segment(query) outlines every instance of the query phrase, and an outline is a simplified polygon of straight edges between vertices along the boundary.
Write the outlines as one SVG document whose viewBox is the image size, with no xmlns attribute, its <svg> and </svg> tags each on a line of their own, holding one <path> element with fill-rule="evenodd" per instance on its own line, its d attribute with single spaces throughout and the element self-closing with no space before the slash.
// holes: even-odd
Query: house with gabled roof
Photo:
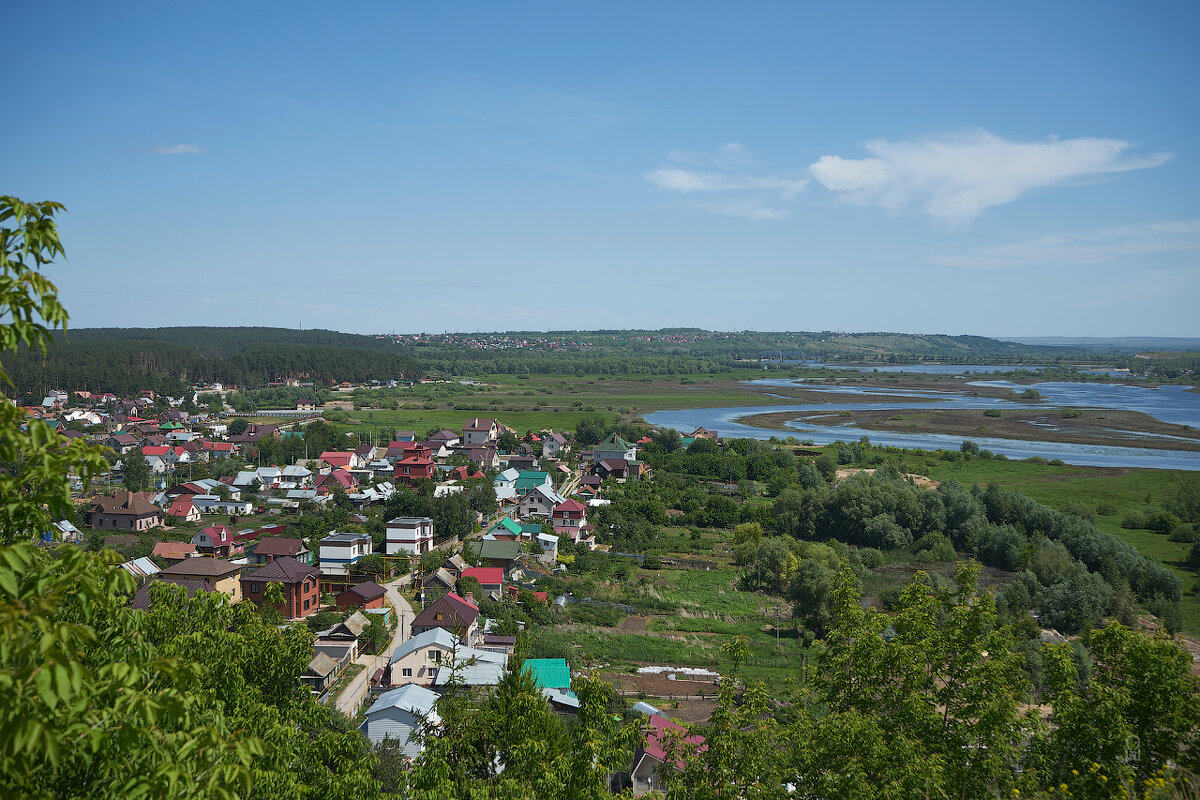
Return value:
<svg viewBox="0 0 1200 800">
<path fill-rule="evenodd" d="M 142 531 L 163 525 L 163 515 L 161 509 L 152 503 L 147 493 L 138 493 L 120 490 L 112 496 L 97 496 L 92 503 L 92 530 L 119 530 Z"/>
<path fill-rule="evenodd" d="M 173 501 L 166 512 L 167 516 L 173 517 L 183 522 L 192 523 L 198 522 L 201 518 L 201 513 L 188 496 L 180 496 Z"/>
<path fill-rule="evenodd" d="M 631 776 L 634 795 L 639 796 L 665 789 L 664 770 L 681 770 L 686 767 L 688 756 L 706 749 L 704 737 L 689 734 L 687 729 L 657 714 L 648 715 L 649 728 L 642 745 L 635 751 Z M 674 759 L 668 754 L 675 749 Z M 674 746 L 670 743 L 673 739 L 677 742 Z"/>
<path fill-rule="evenodd" d="M 270 583 L 280 583 L 285 602 L 279 609 L 287 619 L 308 617 L 319 609 L 319 569 L 286 556 L 281 556 L 248 574 L 243 574 L 241 578 L 243 597 L 261 607 L 265 602 L 265 594 Z"/>
<path fill-rule="evenodd" d="M 225 557 L 241 554 L 244 550 L 244 545 L 236 540 L 234 532 L 225 525 L 215 525 L 203 529 L 194 535 L 191 541 L 200 553 Z"/>
<path fill-rule="evenodd" d="M 159 578 L 187 578 L 206 581 L 213 586 L 214 590 L 222 593 L 229 597 L 232 602 L 239 602 L 242 598 L 240 581 L 241 565 L 217 557 L 200 557 L 185 559 L 162 570 L 159 574 Z"/>
<path fill-rule="evenodd" d="M 566 438 L 560 433 L 551 433 L 543 439 L 543 457 L 550 458 L 558 458 L 570 450 L 570 444 Z"/>
<path fill-rule="evenodd" d="M 313 553 L 307 549 L 302 539 L 294 538 L 265 536 L 248 548 L 249 554 L 248 559 L 251 565 L 261 565 L 268 564 L 278 558 L 289 557 L 303 564 L 312 566 L 313 560 Z"/>
<path fill-rule="evenodd" d="M 500 427 L 498 421 L 494 419 L 471 418 L 465 423 L 463 429 L 463 438 L 462 442 L 466 447 L 486 446 L 498 440 L 500 433 Z"/>
<path fill-rule="evenodd" d="M 567 500 L 547 485 L 540 485 L 535 487 L 521 497 L 518 506 L 520 516 L 549 516 L 555 507 Z"/>
<path fill-rule="evenodd" d="M 196 545 L 190 542 L 157 542 L 153 547 L 151 555 L 170 561 L 181 561 L 185 559 L 199 555 L 199 552 Z"/>
<path fill-rule="evenodd" d="M 503 591 L 504 585 L 504 572 L 502 568 L 496 567 L 473 567 L 463 571 L 460 579 L 473 578 L 478 581 L 482 590 L 486 596 L 495 599 L 499 599 Z"/>
<path fill-rule="evenodd" d="M 421 686 L 410 684 L 381 694 L 365 713 L 365 719 L 360 729 L 374 745 L 389 738 L 397 741 L 401 754 L 410 759 L 416 759 L 424 748 L 419 733 L 425 725 L 436 725 L 441 722 L 435 707 L 440 695 Z"/>
<path fill-rule="evenodd" d="M 323 476 L 317 482 L 314 488 L 321 493 L 327 493 L 339 488 L 348 492 L 357 487 L 359 482 L 356 476 L 347 469 L 338 468 Z"/>
<path fill-rule="evenodd" d="M 449 592 L 437 600 L 429 604 L 414 619 L 411 626 L 411 635 L 416 636 L 434 628 L 443 628 L 459 636 L 468 643 L 473 642 L 479 616 L 479 609 L 474 603 L 452 592 Z"/>
<path fill-rule="evenodd" d="M 472 540 L 466 543 L 466 547 L 472 551 L 484 565 L 500 567 L 507 570 L 512 568 L 523 553 L 523 548 L 520 542 L 514 541 L 492 540 Z"/>
<path fill-rule="evenodd" d="M 383 608 L 385 604 L 386 589 L 373 581 L 367 581 L 356 585 L 336 595 L 335 601 L 337 606 L 340 610 L 347 611 L 355 608 L 365 610 Z"/>
</svg>

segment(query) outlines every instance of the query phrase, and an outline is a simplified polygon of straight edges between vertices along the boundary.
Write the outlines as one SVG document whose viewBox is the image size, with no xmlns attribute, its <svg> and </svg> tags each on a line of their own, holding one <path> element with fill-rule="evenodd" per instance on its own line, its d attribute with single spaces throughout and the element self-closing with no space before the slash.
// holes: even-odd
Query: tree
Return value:
<svg viewBox="0 0 1200 800">
<path fill-rule="evenodd" d="M 138 492 L 146 490 L 149 486 L 150 480 L 149 466 L 141 448 L 137 446 L 122 458 L 122 483 L 129 491 Z"/>
<path fill-rule="evenodd" d="M 228 434 L 236 436 L 243 434 L 248 428 L 250 424 L 246 418 L 242 417 L 236 417 L 229 422 L 228 427 Z"/>
<path fill-rule="evenodd" d="M 189 599 L 184 588 L 165 582 L 151 582 L 151 611 L 133 610 L 129 601 L 136 584 L 111 550 L 97 553 L 75 547 L 35 548 L 28 541 L 69 512 L 70 469 L 88 479 L 104 462 L 99 450 L 76 441 L 65 446 L 41 421 L 24 419 L 16 406 L 0 402 L 0 538 L 0 692 L 0 797 L 131 797 L 222 798 L 247 797 L 371 796 L 377 790 L 370 776 L 370 752 L 359 734 L 311 700 L 295 681 L 311 655 L 310 637 L 300 629 L 285 635 L 264 623 L 248 604 L 231 607 L 222 595 L 201 592 Z M 0 351 L 22 342 L 33 348 L 44 348 L 50 327 L 61 327 L 67 319 L 52 284 L 35 270 L 62 252 L 52 218 L 58 204 L 27 204 L 0 197 L 0 338 Z"/>
</svg>

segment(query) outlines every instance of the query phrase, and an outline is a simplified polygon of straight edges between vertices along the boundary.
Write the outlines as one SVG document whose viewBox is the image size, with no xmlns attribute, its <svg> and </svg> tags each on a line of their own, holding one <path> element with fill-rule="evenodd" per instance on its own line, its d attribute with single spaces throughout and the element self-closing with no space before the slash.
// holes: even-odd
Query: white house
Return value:
<svg viewBox="0 0 1200 800">
<path fill-rule="evenodd" d="M 462 444 L 467 447 L 475 447 L 488 445 L 498 440 L 499 436 L 499 423 L 494 419 L 487 419 L 473 418 L 464 425 Z"/>
<path fill-rule="evenodd" d="M 350 565 L 372 552 L 372 540 L 370 535 L 366 534 L 334 532 L 319 540 L 319 566 L 324 575 L 344 577 L 348 575 Z"/>
<path fill-rule="evenodd" d="M 544 485 L 537 485 L 521 498 L 518 508 L 520 516 L 549 516 L 555 507 L 566 500 L 558 493 Z"/>
<path fill-rule="evenodd" d="M 386 522 L 386 540 L 385 551 L 387 555 L 395 555 L 400 553 L 419 554 L 433 550 L 433 520 L 427 517 L 399 517 Z"/>
<path fill-rule="evenodd" d="M 484 650 L 466 646 L 458 636 L 444 628 L 432 628 L 411 638 L 395 648 L 391 657 L 391 685 L 395 686 L 415 683 L 426 686 L 435 685 L 439 670 L 455 663 L 461 668 L 484 663 L 499 665 L 502 671 L 507 663 L 507 655 L 499 652 Z"/>
<path fill-rule="evenodd" d="M 543 456 L 549 458 L 559 458 L 559 456 L 569 450 L 570 445 L 562 434 L 558 433 L 552 433 L 543 438 Z"/>
<path fill-rule="evenodd" d="M 543 562 L 553 564 L 557 561 L 559 539 L 558 536 L 544 533 L 537 533 L 536 540 L 541 547 L 543 552 L 538 558 Z"/>
<path fill-rule="evenodd" d="M 401 752 L 411 760 L 419 756 L 423 748 L 416 734 L 424 724 L 438 725 L 441 721 L 435 709 L 439 694 L 413 683 L 381 694 L 367 711 L 361 730 L 374 745 L 389 737 L 399 742 Z"/>
</svg>

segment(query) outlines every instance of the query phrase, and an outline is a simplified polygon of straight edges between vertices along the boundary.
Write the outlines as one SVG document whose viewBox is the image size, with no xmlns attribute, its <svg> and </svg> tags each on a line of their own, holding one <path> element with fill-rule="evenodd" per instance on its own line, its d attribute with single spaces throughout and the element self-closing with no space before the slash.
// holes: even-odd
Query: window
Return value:
<svg viewBox="0 0 1200 800">
<path fill-rule="evenodd" d="M 412 668 L 402 668 L 402 677 L 412 677 Z"/>
<path fill-rule="evenodd" d="M 258 583 L 252 582 L 250 585 L 250 593 L 259 593 L 260 588 Z"/>
<path fill-rule="evenodd" d="M 443 620 L 443 615 L 441 612 L 437 612 L 435 618 L 438 622 Z"/>
<path fill-rule="evenodd" d="M 305 599 L 303 603 L 303 609 L 307 611 L 310 607 L 310 599 Z"/>
<path fill-rule="evenodd" d="M 442 657 L 441 659 L 442 654 L 440 650 L 436 649 L 430 649 L 428 653 L 429 660 L 435 663 L 441 663 Z"/>
</svg>

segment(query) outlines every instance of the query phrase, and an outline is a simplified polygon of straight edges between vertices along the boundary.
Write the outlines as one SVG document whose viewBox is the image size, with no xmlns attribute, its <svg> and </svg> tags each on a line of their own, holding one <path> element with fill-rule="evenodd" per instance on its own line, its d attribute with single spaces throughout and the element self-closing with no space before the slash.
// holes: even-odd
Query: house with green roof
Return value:
<svg viewBox="0 0 1200 800">
<path fill-rule="evenodd" d="M 519 537 L 522 532 L 522 526 L 518 523 L 508 517 L 504 517 L 495 525 L 485 533 L 485 536 L 492 534 L 502 536 L 510 535 Z"/>
<path fill-rule="evenodd" d="M 603 442 L 594 446 L 593 451 L 593 465 L 605 460 L 623 460 L 631 462 L 637 460 L 637 444 L 629 443 L 617 434 L 614 434 Z"/>
<path fill-rule="evenodd" d="M 500 567 L 506 569 L 512 567 L 523 552 L 523 548 L 520 542 L 509 540 L 491 540 L 484 539 L 467 541 L 466 547 L 479 558 L 483 565 Z"/>
<path fill-rule="evenodd" d="M 566 660 L 561 658 L 549 658 L 545 659 L 527 659 L 523 662 L 522 671 L 529 671 L 539 689 L 550 689 L 569 690 L 571 683 L 570 670 Z"/>
<path fill-rule="evenodd" d="M 517 496 L 522 496 L 539 487 L 545 487 L 552 490 L 553 484 L 548 472 L 540 471 L 521 471 L 518 476 L 514 484 L 514 488 Z"/>
</svg>

